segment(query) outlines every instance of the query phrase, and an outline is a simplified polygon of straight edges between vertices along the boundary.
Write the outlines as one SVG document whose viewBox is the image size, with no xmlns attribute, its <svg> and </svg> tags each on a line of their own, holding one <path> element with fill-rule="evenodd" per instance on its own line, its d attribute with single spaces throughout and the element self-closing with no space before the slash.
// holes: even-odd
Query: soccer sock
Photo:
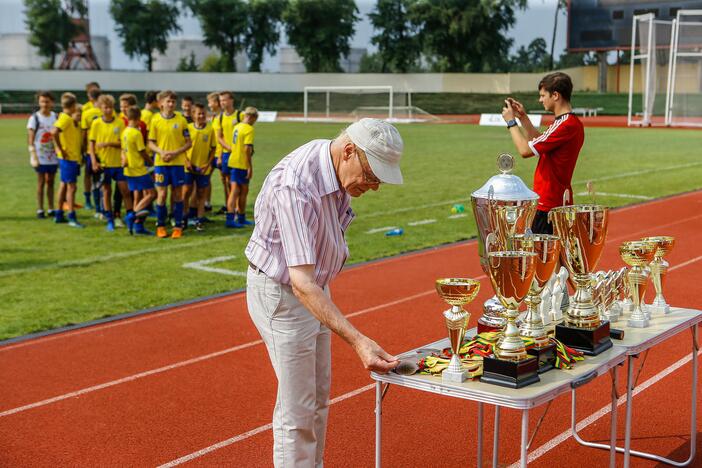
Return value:
<svg viewBox="0 0 702 468">
<path fill-rule="evenodd" d="M 182 227 L 183 215 L 184 208 L 184 204 L 181 200 L 181 202 L 175 202 L 174 205 L 174 218 L 176 225 L 176 227 Z"/>
<path fill-rule="evenodd" d="M 167 209 L 165 205 L 156 205 L 157 221 L 157 226 L 161 227 L 165 226 L 167 217 Z"/>
<path fill-rule="evenodd" d="M 113 213 L 108 211 L 104 213 L 107 220 L 109 222 L 113 221 Z"/>
<path fill-rule="evenodd" d="M 86 205 L 91 203 L 91 193 L 89 192 L 84 192 L 84 197 Z"/>
<path fill-rule="evenodd" d="M 188 214 L 188 218 L 189 218 L 193 219 L 197 217 L 197 208 L 195 207 L 190 207 L 189 210 Z"/>
<path fill-rule="evenodd" d="M 114 213 L 119 217 L 121 211 L 122 203 L 122 197 L 121 192 L 120 192 L 118 187 L 116 187 L 116 189 L 114 193 L 113 200 Z"/>
<path fill-rule="evenodd" d="M 68 219 L 72 221 L 76 221 L 77 220 L 76 216 L 76 212 L 74 211 L 70 211 L 68 214 Z"/>
<path fill-rule="evenodd" d="M 64 214 L 63 210 L 54 210 L 54 215 L 56 220 L 60 220 L 63 219 L 64 215 Z"/>
<path fill-rule="evenodd" d="M 226 223 L 227 225 L 232 224 L 235 222 L 235 213 L 226 212 Z"/>
<path fill-rule="evenodd" d="M 101 203 L 100 190 L 99 188 L 97 189 L 93 189 L 92 191 L 92 195 L 94 208 L 96 212 L 100 212 L 102 210 L 100 209 Z"/>
</svg>

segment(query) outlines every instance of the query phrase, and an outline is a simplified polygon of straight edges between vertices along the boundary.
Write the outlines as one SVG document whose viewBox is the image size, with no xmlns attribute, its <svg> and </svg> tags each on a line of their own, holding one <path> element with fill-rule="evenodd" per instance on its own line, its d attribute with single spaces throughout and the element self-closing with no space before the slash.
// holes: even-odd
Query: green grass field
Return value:
<svg viewBox="0 0 702 468">
<path fill-rule="evenodd" d="M 245 271 L 247 263 L 243 253 L 250 231 L 225 230 L 221 216 L 202 233 L 188 230 L 182 240 L 131 237 L 123 230 L 107 233 L 102 222 L 79 210 L 79 219 L 88 226 L 82 231 L 35 218 L 35 175 L 28 164 L 23 120 L 0 120 L 0 162 L 4 168 L 1 187 L 0 223 L 5 240 L 0 250 L 0 339 L 242 288 L 245 278 L 185 268 L 184 264 L 228 255 L 236 258 L 208 266 L 236 271 Z M 469 205 L 469 195 L 496 172 L 495 159 L 500 152 L 513 150 L 505 129 L 458 125 L 399 125 L 406 147 L 403 165 L 406 183 L 400 187 L 386 186 L 353 202 L 358 217 L 347 232 L 353 263 L 473 237 L 476 232 Z M 702 163 L 699 159 L 700 132 L 686 130 L 589 128 L 574 179 L 574 191 L 583 192 L 587 180 L 593 179 L 598 192 L 646 197 L 657 197 L 699 188 L 702 177 Z M 332 138 L 342 126 L 329 124 L 263 123 L 257 125 L 255 171 L 249 203 L 249 213 L 266 173 L 283 155 L 312 138 Z M 536 159 L 517 161 L 516 173 L 530 185 Z M 599 195 L 598 202 L 616 206 L 643 200 L 612 195 Z M 406 231 L 401 237 L 385 237 L 382 230 L 371 234 L 366 231 L 398 225 Z M 465 204 L 467 217 L 450 219 L 450 207 L 455 203 Z M 217 181 L 214 202 L 221 201 L 221 187 Z M 412 226 L 410 222 L 436 220 Z M 576 196 L 576 200 L 589 200 L 588 196 Z"/>
</svg>

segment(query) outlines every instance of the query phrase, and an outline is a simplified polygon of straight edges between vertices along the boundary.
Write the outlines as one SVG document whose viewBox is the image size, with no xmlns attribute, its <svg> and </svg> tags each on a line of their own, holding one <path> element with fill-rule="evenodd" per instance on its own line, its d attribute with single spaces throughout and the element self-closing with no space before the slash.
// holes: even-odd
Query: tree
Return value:
<svg viewBox="0 0 702 468">
<path fill-rule="evenodd" d="M 225 68 L 220 71 L 236 71 L 235 57 L 244 47 L 244 39 L 248 23 L 247 12 L 247 4 L 242 0 L 183 0 L 184 4 L 189 8 L 198 19 L 204 36 L 204 43 L 208 46 L 218 49 L 222 58 L 222 63 Z"/>
<path fill-rule="evenodd" d="M 355 15 L 358 11 L 353 0 L 291 0 L 283 14 L 283 19 L 289 43 L 294 47 L 302 59 L 307 72 L 336 72 L 340 71 L 339 61 L 342 56 L 347 56 L 350 50 L 349 44 L 355 30 L 354 24 L 359 18 Z"/>
<path fill-rule="evenodd" d="M 173 3 L 157 0 L 111 0 L 110 13 L 116 24 L 116 32 L 122 40 L 123 49 L 130 58 L 139 57 L 145 57 L 148 71 L 152 71 L 154 50 L 164 54 L 168 44 L 167 40 L 170 34 L 182 30 L 177 22 L 179 11 Z"/>
<path fill-rule="evenodd" d="M 545 39 L 541 38 L 536 38 L 527 47 L 521 46 L 517 51 L 516 55 L 511 58 L 511 62 L 510 71 L 517 72 L 530 72 L 543 71 L 549 69 L 552 59 L 546 49 L 547 45 Z"/>
<path fill-rule="evenodd" d="M 442 72 L 481 72 L 503 70 L 508 60 L 509 49 L 513 41 L 503 35 L 515 23 L 515 8 L 526 8 L 527 0 L 419 0 L 409 8 L 408 19 L 420 27 L 420 38 L 425 52 L 433 64 L 434 70 Z"/>
<path fill-rule="evenodd" d="M 276 45 L 278 44 L 280 35 L 280 26 L 282 19 L 282 15 L 286 5 L 286 0 L 250 0 L 248 4 L 248 18 L 245 36 L 245 41 L 247 53 L 250 63 L 249 71 L 260 72 L 263 59 L 266 51 L 272 55 L 276 54 Z"/>
<path fill-rule="evenodd" d="M 198 67 L 195 59 L 195 55 L 192 51 L 188 57 L 181 57 L 177 66 L 176 71 L 183 72 L 194 72 L 198 71 Z"/>
<path fill-rule="evenodd" d="M 550 54 L 550 60 L 548 69 L 551 70 L 553 69 L 554 62 L 554 55 L 555 41 L 557 32 L 557 28 L 559 15 L 561 8 L 567 11 L 568 4 L 568 0 L 557 0 L 554 20 L 554 24 L 551 43 Z"/>
<path fill-rule="evenodd" d="M 421 51 L 421 46 L 418 35 L 418 27 L 407 19 L 408 10 L 417 0 L 378 0 L 374 10 L 368 15 L 375 30 L 380 31 L 371 38 L 371 43 L 378 47 L 378 54 L 381 61 L 381 72 L 393 72 L 406 73 L 417 64 Z"/>
<path fill-rule="evenodd" d="M 25 12 L 25 24 L 30 32 L 29 43 L 37 48 L 39 55 L 48 59 L 46 64 L 48 68 L 53 69 L 58 55 L 67 49 L 70 41 L 81 31 L 80 27 L 73 22 L 68 12 L 64 9 L 60 0 L 24 0 Z"/>
</svg>

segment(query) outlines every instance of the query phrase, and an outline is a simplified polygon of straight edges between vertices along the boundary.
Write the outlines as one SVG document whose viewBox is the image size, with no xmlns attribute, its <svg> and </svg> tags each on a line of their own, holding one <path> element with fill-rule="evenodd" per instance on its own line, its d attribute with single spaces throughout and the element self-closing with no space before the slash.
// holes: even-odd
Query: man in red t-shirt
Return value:
<svg viewBox="0 0 702 468">
<path fill-rule="evenodd" d="M 579 153 L 584 141 L 584 132 L 582 122 L 572 113 L 571 98 L 573 85 L 571 79 L 567 74 L 557 72 L 545 76 L 539 84 L 539 100 L 546 111 L 553 112 L 556 117 L 552 125 L 542 134 L 532 125 L 522 104 L 511 98 L 506 99 L 502 114 L 518 152 L 526 159 L 535 155 L 539 157 L 534 177 L 534 190 L 539 196 L 537 211 L 531 230 L 535 233 L 551 234 L 553 230 L 547 216 L 549 211 L 555 207 L 573 203 L 573 193 L 571 182 Z M 524 133 L 520 130 L 516 118 L 521 123 Z"/>
</svg>

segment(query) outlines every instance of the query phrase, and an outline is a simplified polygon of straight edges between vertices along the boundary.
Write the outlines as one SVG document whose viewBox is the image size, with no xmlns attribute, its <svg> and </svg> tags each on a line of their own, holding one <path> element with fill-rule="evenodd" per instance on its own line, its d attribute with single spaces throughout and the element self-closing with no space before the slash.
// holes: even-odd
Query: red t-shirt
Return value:
<svg viewBox="0 0 702 468">
<path fill-rule="evenodd" d="M 530 148 L 539 159 L 534 176 L 534 190 L 539 196 L 537 210 L 547 212 L 555 207 L 563 205 L 563 196 L 566 188 L 569 192 L 568 203 L 573 204 L 573 191 L 571 185 L 572 176 L 575 168 L 579 153 L 584 141 L 584 130 L 581 121 L 570 112 L 557 117 L 551 126 L 541 135 L 528 142 Z"/>
<path fill-rule="evenodd" d="M 139 122 L 139 129 L 142 134 L 145 144 L 148 140 L 148 132 L 147 128 L 146 123 L 141 120 Z M 121 116 L 126 128 L 128 125 L 128 120 L 125 115 Z"/>
</svg>

